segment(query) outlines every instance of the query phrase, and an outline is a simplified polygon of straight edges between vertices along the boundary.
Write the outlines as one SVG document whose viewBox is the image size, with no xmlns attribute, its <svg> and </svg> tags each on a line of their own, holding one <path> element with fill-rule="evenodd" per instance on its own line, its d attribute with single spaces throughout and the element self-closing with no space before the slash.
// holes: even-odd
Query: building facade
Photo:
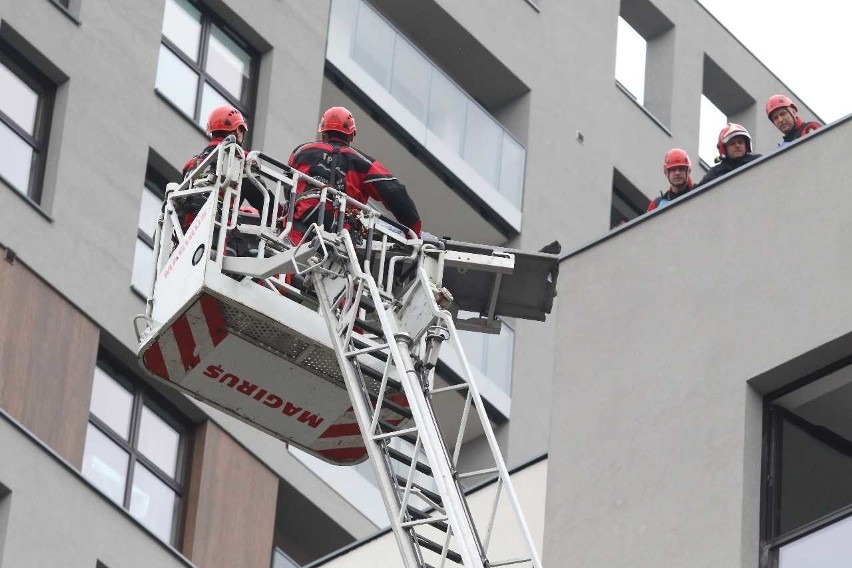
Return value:
<svg viewBox="0 0 852 568">
<path fill-rule="evenodd" d="M 607 545 L 602 524 L 613 515 L 622 519 L 607 529 L 632 549 L 645 550 L 640 534 L 663 540 L 645 564 L 659 563 L 678 544 L 647 519 L 664 495 L 631 506 L 602 482 L 617 484 L 629 469 L 650 486 L 655 468 L 665 466 L 684 482 L 690 472 L 652 436 L 654 428 L 675 429 L 672 423 L 648 425 L 648 445 L 635 456 L 611 442 L 619 421 L 602 420 L 609 401 L 623 418 L 638 412 L 657 417 L 651 400 L 635 407 L 613 395 L 635 345 L 656 346 L 674 313 L 651 309 L 661 273 L 696 264 L 692 277 L 746 286 L 709 260 L 716 249 L 655 261 L 666 230 L 682 233 L 715 202 L 727 200 L 727 252 L 736 247 L 739 185 L 782 186 L 799 196 L 815 174 L 842 206 L 840 177 L 804 171 L 809 159 L 841 159 L 850 139 L 844 122 L 679 205 L 610 232 L 621 220 L 635 218 L 666 183 L 659 170 L 666 149 L 682 146 L 694 157 L 693 177 L 703 175 L 698 140 L 717 134 L 701 130 L 703 100 L 751 131 L 756 151 L 771 154 L 780 136 L 762 113 L 764 99 L 787 88 L 693 0 L 538 2 L 531 0 L 321 0 L 160 0 L 149 2 L 90 0 L 0 1 L 0 350 L 0 566 L 200 566 L 288 567 L 306 565 L 375 533 L 387 523 L 367 464 L 347 469 L 326 465 L 205 405 L 163 388 L 147 378 L 136 363 L 133 316 L 143 312 L 150 280 L 152 237 L 165 183 L 178 180 L 183 163 L 206 144 L 204 125 L 209 109 L 228 102 L 249 119 L 249 146 L 285 160 L 297 144 L 314 138 L 320 112 L 332 104 L 350 107 L 359 126 L 355 145 L 379 159 L 407 185 L 431 234 L 534 251 L 557 239 L 567 252 L 556 308 L 546 323 L 506 321 L 500 336 L 466 336 L 466 344 L 510 468 L 550 455 L 526 471 L 541 492 L 528 498 L 548 566 L 563 565 L 568 557 L 596 566 L 600 554 L 622 553 L 614 565 L 627 564 L 628 550 Z M 706 518 L 727 531 L 716 563 L 758 567 L 762 550 L 776 549 L 816 513 L 777 507 L 776 527 L 761 531 L 761 417 L 742 418 L 787 383 L 770 381 L 733 405 L 720 383 L 698 416 L 727 415 L 726 430 L 689 429 L 718 452 L 707 456 L 732 475 L 700 489 L 718 511 Z M 729 375 L 746 381 L 844 336 L 842 313 L 826 309 L 775 324 L 801 324 L 804 341 Z M 615 74 L 624 25 L 641 38 L 645 69 L 638 87 Z M 762 220 L 794 210 L 762 204 L 752 195 L 748 204 Z M 686 389 L 667 395 L 681 410 L 705 401 Z M 438 373 L 452 383 L 460 363 L 447 355 Z M 661 386 L 669 375 L 648 365 L 642 379 Z M 807 433 L 808 427 L 785 414 L 771 423 L 782 434 L 787 421 Z M 838 515 L 835 496 L 826 496 L 817 512 Z M 777 274 L 783 293 L 808 285 Z M 691 539 L 706 535 L 701 524 L 680 523 Z M 702 333 L 717 332 L 722 322 L 696 320 Z M 706 364 L 700 352 L 688 352 L 682 366 Z M 777 173 L 778 165 L 801 172 L 797 178 Z M 471 436 L 472 462 L 483 439 Z M 795 400 L 772 405 L 794 413 Z M 807 119 L 815 114 L 790 93 Z M 670 525 L 688 511 L 671 509 Z M 731 365 L 762 347 L 756 343 Z"/>
</svg>

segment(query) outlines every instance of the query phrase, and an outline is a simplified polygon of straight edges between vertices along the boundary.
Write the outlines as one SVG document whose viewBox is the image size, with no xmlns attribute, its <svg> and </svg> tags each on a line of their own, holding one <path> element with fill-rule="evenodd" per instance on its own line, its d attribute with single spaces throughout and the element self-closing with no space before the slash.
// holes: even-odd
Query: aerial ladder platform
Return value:
<svg viewBox="0 0 852 568">
<path fill-rule="evenodd" d="M 135 319 L 141 365 L 158 381 L 213 406 L 326 462 L 343 466 L 370 460 L 405 568 L 456 566 L 471 568 L 542 565 L 492 428 L 492 423 L 460 341 L 459 330 L 499 334 L 502 316 L 543 321 L 555 298 L 558 259 L 554 254 L 525 252 L 443 239 L 423 240 L 370 205 L 361 203 L 259 152 L 245 152 L 229 137 L 180 184 L 169 184 L 155 236 L 153 290 L 144 314 Z M 295 201 L 306 196 L 319 199 L 319 217 L 297 245 L 290 241 Z M 487 479 L 496 483 L 487 510 L 471 510 L 465 489 Z M 436 374 L 441 348 L 453 348 L 463 369 L 450 380 Z M 520 548 L 506 551 L 506 543 L 492 541 L 495 525 L 513 521 Z M 482 437 L 490 455 L 486 465 L 465 458 L 466 441 Z M 247 186 L 263 195 L 263 210 L 247 212 L 239 206 Z M 181 216 L 190 200 L 202 205 L 184 232 Z M 300 181 L 306 190 L 296 195 Z"/>
</svg>

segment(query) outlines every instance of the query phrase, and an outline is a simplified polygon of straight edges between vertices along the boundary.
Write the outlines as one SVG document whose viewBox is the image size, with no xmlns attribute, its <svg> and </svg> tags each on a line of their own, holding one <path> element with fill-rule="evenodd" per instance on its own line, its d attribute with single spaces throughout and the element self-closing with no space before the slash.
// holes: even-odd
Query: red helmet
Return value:
<svg viewBox="0 0 852 568">
<path fill-rule="evenodd" d="M 752 153 L 752 140 L 750 135 L 745 127 L 739 124 L 733 123 L 728 123 L 720 132 L 718 139 L 717 148 L 722 157 L 726 156 L 725 144 L 727 143 L 737 136 L 742 136 L 746 138 L 747 142 L 747 153 Z"/>
<path fill-rule="evenodd" d="M 765 106 L 767 117 L 769 117 L 773 111 L 779 108 L 791 107 L 794 111 L 798 111 L 796 106 L 789 97 L 780 94 L 771 96 L 768 100 Z"/>
<path fill-rule="evenodd" d="M 664 174 L 674 167 L 682 167 L 691 168 L 691 163 L 688 155 L 685 150 L 679 148 L 675 148 L 670 150 L 665 154 L 663 168 Z"/>
<path fill-rule="evenodd" d="M 227 105 L 214 108 L 209 115 L 207 125 L 207 135 L 212 137 L 212 133 L 220 131 L 229 132 L 235 132 L 240 127 L 248 131 L 247 123 L 239 110 L 232 106 Z"/>
<path fill-rule="evenodd" d="M 336 131 L 350 136 L 354 136 L 356 132 L 355 121 L 351 112 L 347 109 L 343 107 L 331 107 L 323 113 L 318 129 L 319 134 L 329 131 Z"/>
</svg>

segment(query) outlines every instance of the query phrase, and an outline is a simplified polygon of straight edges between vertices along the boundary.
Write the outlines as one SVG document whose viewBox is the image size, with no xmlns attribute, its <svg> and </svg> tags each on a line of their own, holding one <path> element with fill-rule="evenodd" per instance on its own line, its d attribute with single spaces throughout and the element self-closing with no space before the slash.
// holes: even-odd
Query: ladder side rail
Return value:
<svg viewBox="0 0 852 568">
<path fill-rule="evenodd" d="M 479 418 L 487 442 L 495 461 L 495 465 L 498 475 L 509 498 L 511 505 L 521 529 L 532 559 L 534 568 L 542 568 L 540 557 L 527 524 L 510 476 L 495 436 L 477 385 L 473 377 L 473 373 L 466 355 L 461 344 L 461 340 L 450 313 L 444 310 L 438 310 L 437 316 L 450 331 L 450 337 L 460 361 L 465 375 L 462 379 L 467 383 L 473 406 Z M 424 269 L 420 268 L 422 278 L 427 279 Z"/>
<path fill-rule="evenodd" d="M 370 405 L 363 395 L 362 384 L 355 372 L 354 367 L 345 357 L 346 348 L 337 332 L 336 318 L 333 313 L 336 306 L 334 298 L 330 298 L 324 286 L 320 282 L 315 288 L 321 310 L 324 316 L 346 386 L 365 441 L 365 448 L 375 471 L 381 495 L 387 511 L 392 514 L 400 505 L 398 501 L 396 485 L 391 478 L 388 465 L 384 468 L 377 465 L 385 463 L 386 458 L 378 443 L 372 441 L 370 434 L 364 428 L 372 423 Z M 403 530 L 399 523 L 394 522 L 396 515 L 389 515 L 392 520 L 393 532 L 406 568 L 416 568 L 422 565 L 408 531 Z"/>
<path fill-rule="evenodd" d="M 413 416 L 423 439 L 423 448 L 432 469 L 434 479 L 444 500 L 444 509 L 460 545 L 459 551 L 466 567 L 482 567 L 484 558 L 474 527 L 469 515 L 463 493 L 454 477 L 446 447 L 438 431 L 437 422 L 422 389 L 418 373 L 410 354 L 411 338 L 405 333 L 400 331 L 395 321 L 383 307 L 381 295 L 372 276 L 363 272 L 358 265 L 357 257 L 349 233 L 343 232 L 341 236 L 349 258 L 349 269 L 356 277 L 364 279 L 370 296 L 376 306 L 376 313 L 381 323 L 382 330 L 388 340 L 389 352 L 399 372 L 399 379 L 403 386 Z M 429 285 L 425 278 L 425 272 L 421 270 L 422 284 Z M 438 311 L 437 306 L 432 305 L 434 310 Z"/>
</svg>

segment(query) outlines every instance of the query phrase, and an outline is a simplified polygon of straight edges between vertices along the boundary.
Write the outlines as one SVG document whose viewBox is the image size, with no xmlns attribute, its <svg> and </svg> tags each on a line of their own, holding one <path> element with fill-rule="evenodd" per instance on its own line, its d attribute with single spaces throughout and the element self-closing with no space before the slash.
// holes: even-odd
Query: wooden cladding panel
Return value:
<svg viewBox="0 0 852 568">
<path fill-rule="evenodd" d="M 199 426 L 195 436 L 186 508 L 186 516 L 182 552 L 201 568 L 269 568 L 273 543 L 278 484 L 278 478 L 267 468 L 214 423 L 209 420 Z"/>
<path fill-rule="evenodd" d="M 99 338 L 99 328 L 21 263 L 10 263 L 0 260 L 0 406 L 73 465 L 81 467 L 91 391 Z"/>
</svg>

